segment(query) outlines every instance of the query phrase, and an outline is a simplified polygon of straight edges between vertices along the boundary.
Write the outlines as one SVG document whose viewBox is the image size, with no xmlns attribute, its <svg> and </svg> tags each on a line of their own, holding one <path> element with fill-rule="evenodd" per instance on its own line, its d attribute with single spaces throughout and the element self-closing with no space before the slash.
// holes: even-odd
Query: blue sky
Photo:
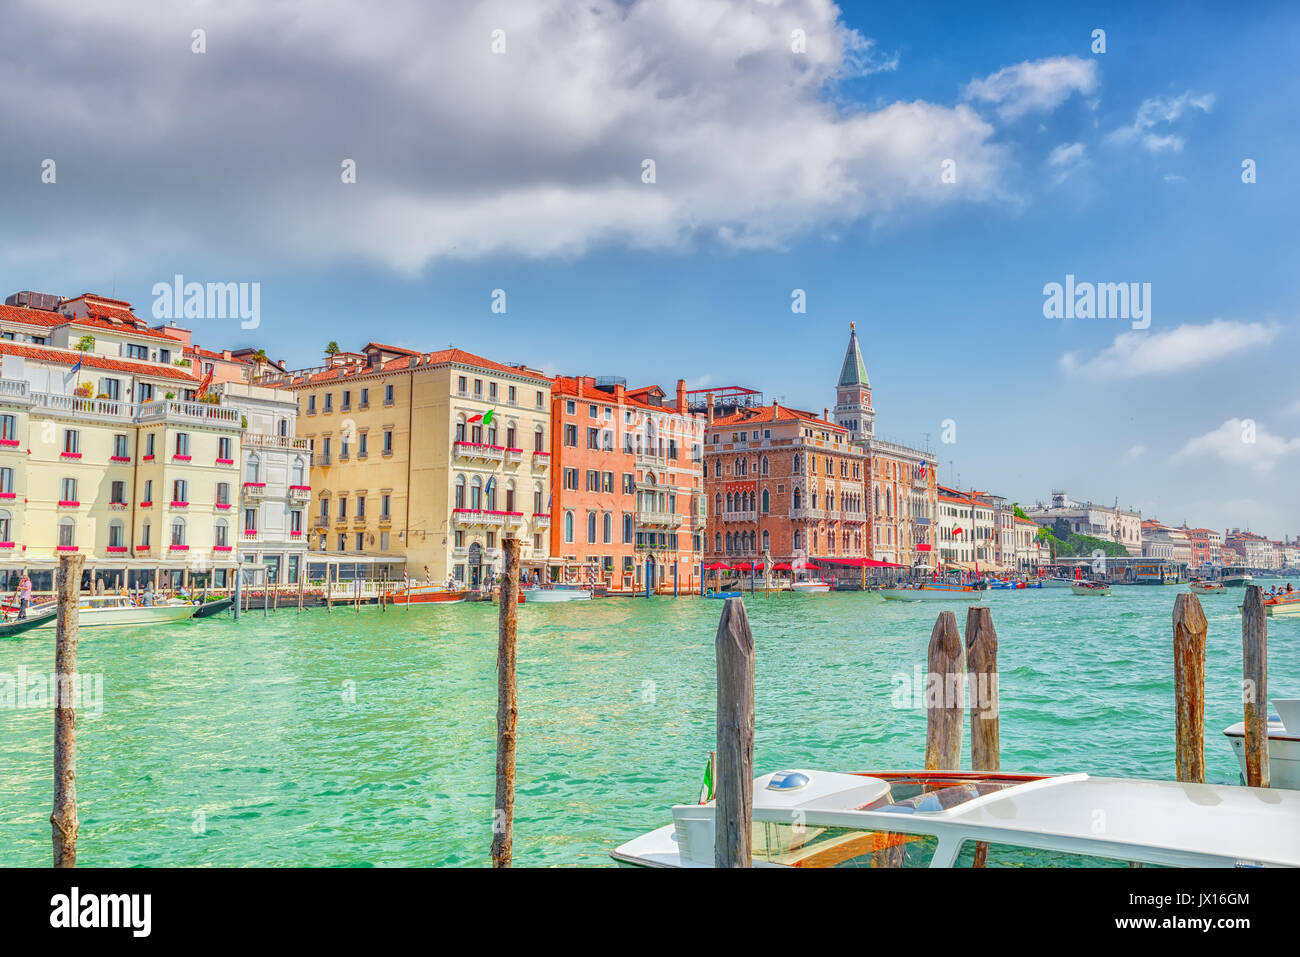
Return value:
<svg viewBox="0 0 1300 957">
<path fill-rule="evenodd" d="M 881 434 L 936 444 L 942 479 L 1032 502 L 1059 487 L 1079 498 L 1133 505 L 1170 523 L 1248 526 L 1272 536 L 1300 534 L 1293 471 L 1300 459 L 1300 385 L 1294 372 L 1297 288 L 1297 129 L 1299 14 L 1283 4 L 1239 7 L 1092 5 L 1088 11 L 1027 5 L 843 4 L 796 0 L 770 8 L 718 0 L 686 5 L 567 4 L 554 0 L 525 18 L 511 4 L 480 4 L 472 15 L 403 5 L 390 22 L 352 22 L 346 5 L 273 3 L 224 15 L 144 2 L 104 22 L 94 3 L 55 4 L 71 24 L 49 50 L 49 6 L 20 4 L 12 12 L 13 60 L 0 71 L 0 122 L 31 133 L 0 165 L 11 227 L 0 262 L 5 291 L 114 292 L 148 313 L 152 284 L 180 272 L 193 281 L 260 281 L 263 324 L 253 333 L 221 319 L 190 322 L 205 347 L 259 345 L 296 367 L 316 363 L 330 338 L 349 349 L 371 339 L 431 349 L 452 345 L 557 372 L 622 375 L 634 382 L 747 385 L 806 409 L 830 406 L 850 320 L 860 331 Z M 1151 283 L 1151 327 L 1136 333 L 1121 319 L 1044 319 L 1043 284 L 1078 280 Z M 494 60 L 482 48 L 498 23 L 511 45 Z M 57 186 L 36 182 L 43 158 L 59 159 Z M 339 186 L 339 157 L 356 158 L 357 184 Z M 427 36 L 438 58 L 404 49 L 409 36 Z M 807 31 L 805 60 L 788 50 L 791 28 Z M 639 182 L 643 157 L 657 158 L 656 183 Z M 806 290 L 807 314 L 791 313 L 791 290 Z M 939 162 L 955 159 L 957 183 L 941 183 Z M 189 49 L 194 25 L 206 27 L 206 52 Z M 492 290 L 506 290 L 507 314 L 490 312 Z M 945 419 L 956 421 L 956 443 L 938 443 Z M 1257 183 L 1241 182 L 1243 159 L 1256 161 Z M 51 79 L 49 57 L 79 65 Z M 1095 28 L 1106 30 L 1106 53 L 1090 51 Z"/>
</svg>

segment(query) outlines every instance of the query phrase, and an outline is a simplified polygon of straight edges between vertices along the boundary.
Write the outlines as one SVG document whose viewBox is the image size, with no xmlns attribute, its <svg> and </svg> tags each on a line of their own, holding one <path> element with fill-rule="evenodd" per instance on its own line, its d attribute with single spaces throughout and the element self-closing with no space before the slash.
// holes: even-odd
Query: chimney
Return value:
<svg viewBox="0 0 1300 957">
<path fill-rule="evenodd" d="M 231 350 L 227 349 L 222 349 L 222 358 L 228 361 L 232 360 L 232 354 Z"/>
<path fill-rule="evenodd" d="M 828 407 L 824 407 L 823 412 L 823 421 L 829 421 L 829 413 L 830 411 Z"/>
<path fill-rule="evenodd" d="M 711 425 L 714 419 L 714 396 L 712 392 L 707 393 L 706 402 L 706 407 L 707 423 Z"/>
<path fill-rule="evenodd" d="M 625 401 L 626 387 L 621 383 L 615 383 L 614 388 L 614 395 L 616 403 L 621 406 Z"/>
<path fill-rule="evenodd" d="M 684 379 L 679 378 L 677 381 L 676 396 L 676 409 L 679 414 L 684 414 L 686 410 L 686 384 Z"/>
</svg>

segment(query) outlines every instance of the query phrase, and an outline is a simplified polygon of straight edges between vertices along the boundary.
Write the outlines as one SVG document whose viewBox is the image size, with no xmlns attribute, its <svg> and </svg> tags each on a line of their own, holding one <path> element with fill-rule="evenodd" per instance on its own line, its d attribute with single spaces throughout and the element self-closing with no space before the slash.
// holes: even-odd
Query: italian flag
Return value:
<svg viewBox="0 0 1300 957">
<path fill-rule="evenodd" d="M 713 799 L 714 795 L 713 770 L 711 758 L 706 764 L 699 803 L 702 805 Z"/>
<path fill-rule="evenodd" d="M 963 534 L 963 530 L 958 523 L 954 523 L 952 530 L 953 535 L 958 536 Z"/>
<path fill-rule="evenodd" d="M 481 422 L 485 425 L 490 424 L 493 418 L 495 409 L 493 409 L 483 413 L 472 417 L 467 420 L 470 423 Z"/>
</svg>

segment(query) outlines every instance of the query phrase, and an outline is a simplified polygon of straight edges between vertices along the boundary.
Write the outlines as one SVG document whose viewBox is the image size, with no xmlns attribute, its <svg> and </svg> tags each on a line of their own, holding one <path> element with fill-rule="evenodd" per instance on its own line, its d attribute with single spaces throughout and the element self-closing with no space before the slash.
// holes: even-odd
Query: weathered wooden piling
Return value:
<svg viewBox="0 0 1300 957">
<path fill-rule="evenodd" d="M 333 591 L 331 579 L 331 565 L 327 564 L 325 572 L 325 585 L 327 612 L 332 614 L 333 596 Z"/>
<path fill-rule="evenodd" d="M 53 812 L 51 816 L 54 867 L 59 868 L 75 867 L 79 824 L 76 795 L 76 726 L 75 697 L 78 663 L 78 609 L 84 554 L 60 555 L 56 586 L 57 597 L 54 768 L 55 783 Z"/>
<path fill-rule="evenodd" d="M 931 635 L 928 651 L 926 684 L 927 732 L 925 758 L 925 770 L 956 770 L 960 768 L 963 706 L 961 691 L 964 669 L 962 641 L 953 611 L 939 613 Z"/>
<path fill-rule="evenodd" d="M 242 612 L 242 569 L 237 565 L 234 570 L 234 590 L 232 607 L 233 620 L 238 621 Z"/>
<path fill-rule="evenodd" d="M 1173 613 L 1174 645 L 1176 747 L 1176 775 L 1179 782 L 1205 783 L 1204 743 L 1205 659 L 1207 635 L 1207 622 L 1197 595 L 1189 592 L 1177 595 Z"/>
<path fill-rule="evenodd" d="M 297 611 L 301 612 L 303 608 L 304 598 L 304 591 L 306 575 L 306 561 L 300 561 L 298 580 Z"/>
<path fill-rule="evenodd" d="M 497 738 L 496 790 L 492 848 L 491 853 L 493 867 L 510 867 L 512 856 L 515 769 L 518 717 L 516 675 L 517 624 L 520 570 L 520 539 L 511 537 L 503 539 L 503 573 L 500 583 L 499 610 Z"/>
<path fill-rule="evenodd" d="M 725 601 L 715 641 L 717 684 L 717 738 L 715 786 L 715 866 L 721 868 L 746 868 L 752 866 L 752 845 L 755 650 L 753 637 L 742 598 L 730 598 Z"/>
<path fill-rule="evenodd" d="M 1267 679 L 1267 618 L 1262 589 L 1257 585 L 1249 585 L 1246 589 L 1242 612 L 1244 742 L 1246 773 L 1246 785 L 1253 787 L 1270 787 L 1270 776 L 1267 726 L 1268 720 Z"/>
<path fill-rule="evenodd" d="M 969 607 L 965 633 L 968 676 L 968 693 L 970 700 L 971 770 L 994 771 L 1000 770 L 1000 753 L 998 696 L 997 637 L 993 626 L 990 607 Z M 987 862 L 988 842 L 976 842 L 973 867 L 982 868 Z"/>
</svg>

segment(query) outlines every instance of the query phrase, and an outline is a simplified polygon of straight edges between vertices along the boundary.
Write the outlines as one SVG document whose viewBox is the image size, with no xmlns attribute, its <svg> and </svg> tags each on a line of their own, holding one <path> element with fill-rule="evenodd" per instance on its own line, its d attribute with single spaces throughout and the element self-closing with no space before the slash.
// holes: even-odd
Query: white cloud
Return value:
<svg viewBox="0 0 1300 957">
<path fill-rule="evenodd" d="M 1289 439 L 1269 433 L 1264 427 L 1249 419 L 1232 418 L 1224 422 L 1219 428 L 1189 440 L 1176 455 L 1175 459 L 1206 456 L 1217 458 L 1230 464 L 1250 467 L 1257 471 L 1266 472 L 1275 467 L 1283 457 L 1300 451 L 1300 437 Z"/>
<path fill-rule="evenodd" d="M 1069 373 L 1100 378 L 1131 378 L 1182 371 L 1271 343 L 1278 333 L 1278 328 L 1263 323 L 1216 319 L 1205 325 L 1186 324 L 1161 332 L 1123 332 L 1110 345 L 1088 359 L 1077 353 L 1066 353 L 1060 360 L 1062 368 Z"/>
<path fill-rule="evenodd" d="M 845 109 L 833 96 L 840 80 L 895 68 L 897 61 L 844 23 L 831 0 L 789 0 L 778 5 L 726 0 L 626 4 L 617 0 L 503 0 L 442 4 L 396 0 L 379 16 L 361 15 L 352 0 L 321 0 L 306 11 L 290 0 L 240 0 L 195 11 L 163 0 L 142 0 L 111 11 L 96 0 L 70 0 L 55 10 L 29 2 L 6 25 L 7 55 L 0 59 L 0 123 L 59 161 L 58 186 L 21 193 L 7 207 L 0 256 L 29 272 L 54 259 L 66 264 L 67 222 L 92 255 L 77 266 L 80 275 L 104 275 L 125 257 L 137 268 L 154 263 L 165 277 L 179 261 L 260 263 L 282 257 L 305 263 L 366 261 L 413 273 L 433 261 L 502 255 L 575 256 L 600 243 L 660 249 L 694 241 L 771 248 L 818 229 L 922 213 L 943 204 L 1005 200 L 1006 147 L 994 142 L 995 129 L 969 105 L 902 101 L 871 110 Z M 32 177 L 30 151 L 0 150 L 0 177 Z M 189 52 L 195 23 L 207 29 L 207 54 Z M 342 160 L 356 160 L 357 184 L 340 183 Z M 941 182 L 941 163 L 957 159 L 957 183 Z M 791 52 L 794 29 L 806 31 L 807 53 Z M 505 31 L 506 53 L 491 52 L 492 31 Z M 641 182 L 646 157 L 656 163 L 656 183 Z"/>
<path fill-rule="evenodd" d="M 1049 155 L 1048 162 L 1050 166 L 1065 166 L 1077 163 L 1083 159 L 1087 148 L 1081 142 L 1071 144 L 1061 144 L 1054 148 Z"/>
<path fill-rule="evenodd" d="M 963 98 L 970 101 L 996 105 L 998 116 L 1005 121 L 1015 120 L 1030 113 L 1051 111 L 1075 92 L 1090 94 L 1097 86 L 1097 68 L 1094 60 L 1068 56 L 1028 61 L 1002 69 L 984 78 L 972 80 L 963 91 Z"/>
<path fill-rule="evenodd" d="M 1181 152 L 1186 141 L 1184 137 L 1170 133 L 1155 133 L 1150 130 L 1159 125 L 1171 125 L 1193 110 L 1209 113 L 1215 104 L 1214 94 L 1194 94 L 1190 90 L 1177 97 L 1155 97 L 1144 100 L 1138 109 L 1133 123 L 1113 131 L 1105 137 L 1109 143 L 1124 145 L 1137 142 L 1150 152 L 1157 153 L 1166 151 Z"/>
<path fill-rule="evenodd" d="M 1145 445 L 1137 444 L 1130 447 L 1125 454 L 1125 458 L 1130 461 L 1138 459 L 1145 454 L 1147 450 Z"/>
</svg>

